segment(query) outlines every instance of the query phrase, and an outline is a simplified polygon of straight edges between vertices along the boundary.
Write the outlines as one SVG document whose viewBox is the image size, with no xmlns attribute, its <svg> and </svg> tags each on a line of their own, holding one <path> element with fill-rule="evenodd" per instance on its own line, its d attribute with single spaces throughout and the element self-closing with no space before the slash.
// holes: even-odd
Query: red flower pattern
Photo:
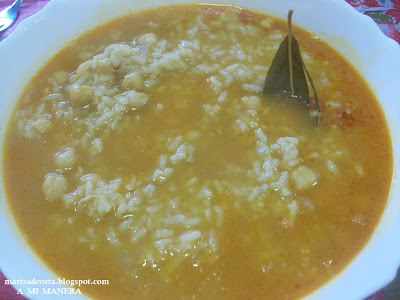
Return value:
<svg viewBox="0 0 400 300">
<path fill-rule="evenodd" d="M 348 3 L 360 12 L 369 16 L 376 22 L 383 33 L 396 41 L 400 44 L 400 0 L 346 0 L 347 4 Z"/>
</svg>

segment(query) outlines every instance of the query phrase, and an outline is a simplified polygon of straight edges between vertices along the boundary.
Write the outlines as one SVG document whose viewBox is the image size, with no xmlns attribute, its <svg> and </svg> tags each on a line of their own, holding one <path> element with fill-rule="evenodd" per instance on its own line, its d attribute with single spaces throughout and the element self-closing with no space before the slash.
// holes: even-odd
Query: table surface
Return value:
<svg viewBox="0 0 400 300">
<path fill-rule="evenodd" d="M 400 0 L 342 0 L 347 2 L 358 11 L 372 18 L 378 25 L 384 34 L 400 43 Z M 21 6 L 20 12 L 16 22 L 8 29 L 0 34 L 0 41 L 5 38 L 14 31 L 19 22 L 32 15 L 43 8 L 50 0 L 24 0 Z M 364 300 L 391 300 L 400 299 L 400 272 L 399 270 L 397 277 L 392 283 Z M 5 285 L 5 278 L 2 272 L 0 270 L 0 300 L 21 300 L 26 298 L 15 294 L 16 292 L 11 285 Z M 1 10 L 13 3 L 13 0 L 0 0 L 0 10 Z"/>
</svg>

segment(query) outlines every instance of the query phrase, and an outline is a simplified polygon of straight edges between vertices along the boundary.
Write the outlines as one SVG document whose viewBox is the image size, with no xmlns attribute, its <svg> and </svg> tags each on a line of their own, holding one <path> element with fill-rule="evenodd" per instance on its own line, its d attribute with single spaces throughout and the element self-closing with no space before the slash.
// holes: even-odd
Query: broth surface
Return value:
<svg viewBox="0 0 400 300">
<path fill-rule="evenodd" d="M 315 82 L 322 108 L 319 126 L 313 126 L 298 108 L 263 98 L 262 89 L 268 68 L 287 30 L 283 21 L 264 15 L 231 7 L 198 5 L 166 7 L 136 13 L 105 24 L 74 40 L 50 59 L 29 83 L 17 105 L 6 134 L 3 158 L 3 171 L 8 201 L 20 229 L 29 244 L 41 258 L 59 277 L 69 279 L 109 279 L 110 285 L 86 285 L 79 289 L 93 298 L 147 299 L 291 299 L 305 296 L 339 273 L 358 253 L 369 239 L 385 207 L 391 182 L 392 156 L 389 133 L 382 111 L 368 86 L 346 60 L 313 34 L 295 27 L 294 34 L 299 42 L 305 63 Z"/>
</svg>

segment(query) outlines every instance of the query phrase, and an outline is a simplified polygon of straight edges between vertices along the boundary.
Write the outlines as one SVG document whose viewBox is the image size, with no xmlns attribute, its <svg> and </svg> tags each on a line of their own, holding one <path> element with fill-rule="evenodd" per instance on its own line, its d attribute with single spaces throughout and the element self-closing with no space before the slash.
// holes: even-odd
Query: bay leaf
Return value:
<svg viewBox="0 0 400 300">
<path fill-rule="evenodd" d="M 289 33 L 280 45 L 268 71 L 265 81 L 263 92 L 264 96 L 272 96 L 292 101 L 297 101 L 312 109 L 313 110 L 312 115 L 315 124 L 319 124 L 319 118 L 318 116 L 320 111 L 318 95 L 312 78 L 305 66 L 301 53 L 298 41 L 294 36 L 292 32 L 291 19 L 291 15 L 294 11 L 289 11 L 288 19 Z M 314 96 L 314 100 L 310 102 L 308 83 L 308 81 L 313 90 Z"/>
</svg>

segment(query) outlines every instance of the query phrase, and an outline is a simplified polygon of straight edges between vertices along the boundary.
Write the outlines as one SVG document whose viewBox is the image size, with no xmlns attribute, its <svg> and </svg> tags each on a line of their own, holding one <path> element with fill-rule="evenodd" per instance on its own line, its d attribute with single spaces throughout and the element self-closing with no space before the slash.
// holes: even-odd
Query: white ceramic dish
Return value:
<svg viewBox="0 0 400 300">
<path fill-rule="evenodd" d="M 368 244 L 344 271 L 324 286 L 307 297 L 307 299 L 362 299 L 393 280 L 400 262 L 400 237 L 397 232 L 400 225 L 400 103 L 398 99 L 398 84 L 400 80 L 400 45 L 383 35 L 372 20 L 358 13 L 343 0 L 246 0 L 211 0 L 206 3 L 229 4 L 256 10 L 284 18 L 289 8 L 296 10 L 294 22 L 304 28 L 317 34 L 339 51 L 352 63 L 367 80 L 380 101 L 390 127 L 394 154 L 394 170 L 391 191 L 388 203 L 380 222 Z M 13 34 L 0 44 L 0 145 L 3 145 L 3 136 L 9 116 L 23 88 L 38 69 L 53 53 L 64 46 L 67 42 L 89 29 L 106 21 L 133 11 L 160 5 L 196 2 L 189 0 L 93 0 L 89 1 L 73 0 L 52 0 L 41 12 L 21 23 Z M 24 240 L 13 220 L 6 202 L 3 185 L 0 186 L 0 268 L 9 279 L 54 279 L 58 278 L 35 255 Z M 56 286 L 15 284 L 16 289 L 21 288 L 25 292 L 28 287 L 58 287 Z M 42 295 L 30 295 L 34 299 L 40 299 Z M 46 299 L 53 298 L 47 295 Z"/>
</svg>

